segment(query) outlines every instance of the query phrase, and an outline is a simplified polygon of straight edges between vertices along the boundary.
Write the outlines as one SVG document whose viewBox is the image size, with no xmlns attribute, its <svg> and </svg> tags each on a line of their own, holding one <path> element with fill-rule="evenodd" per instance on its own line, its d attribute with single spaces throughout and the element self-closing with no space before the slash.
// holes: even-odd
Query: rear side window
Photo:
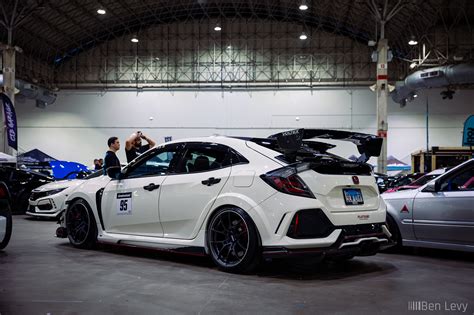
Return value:
<svg viewBox="0 0 474 315">
<path fill-rule="evenodd" d="M 233 164 L 237 164 L 248 161 L 232 149 L 223 145 L 212 143 L 205 143 L 193 144 L 195 143 L 186 145 L 186 151 L 180 164 L 178 173 L 193 173 L 210 171 L 230 166 Z"/>
</svg>

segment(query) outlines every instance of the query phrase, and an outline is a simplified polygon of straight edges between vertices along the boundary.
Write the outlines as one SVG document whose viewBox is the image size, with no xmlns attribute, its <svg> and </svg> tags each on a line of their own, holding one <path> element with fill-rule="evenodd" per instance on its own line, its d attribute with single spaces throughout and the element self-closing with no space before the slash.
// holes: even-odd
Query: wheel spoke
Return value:
<svg viewBox="0 0 474 315">
<path fill-rule="evenodd" d="M 225 225 L 222 219 L 223 218 L 220 218 L 219 223 L 223 228 L 225 234 L 226 231 L 228 231 L 228 229 Z"/>
<path fill-rule="evenodd" d="M 219 252 L 218 250 L 218 257 L 222 257 L 222 255 L 221 254 L 224 249 L 225 248 L 231 244 L 226 244 L 222 247 L 221 248 Z"/>
<path fill-rule="evenodd" d="M 232 248 L 229 243 L 227 254 L 225 258 L 225 262 L 228 263 L 229 263 L 229 259 L 230 253 L 232 252 Z"/>
<path fill-rule="evenodd" d="M 226 235 L 226 233 L 222 231 L 220 231 L 216 229 L 211 229 L 211 231 L 222 235 Z"/>
<path fill-rule="evenodd" d="M 232 230 L 232 222 L 231 217 L 231 213 L 229 210 L 228 215 L 228 229 L 229 231 Z"/>
<path fill-rule="evenodd" d="M 223 243 L 226 241 L 211 241 L 211 243 Z"/>
<path fill-rule="evenodd" d="M 235 244 L 239 246 L 240 247 L 245 251 L 247 250 L 247 246 L 243 246 L 238 239 Z"/>
</svg>

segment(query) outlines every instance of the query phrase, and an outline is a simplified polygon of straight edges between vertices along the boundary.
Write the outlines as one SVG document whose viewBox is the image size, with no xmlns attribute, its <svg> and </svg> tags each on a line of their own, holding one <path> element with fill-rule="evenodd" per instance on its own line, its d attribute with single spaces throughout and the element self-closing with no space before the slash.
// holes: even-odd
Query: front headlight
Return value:
<svg viewBox="0 0 474 315">
<path fill-rule="evenodd" d="M 63 187 L 65 188 L 61 188 L 48 191 L 44 192 L 44 196 L 49 196 L 54 195 L 66 189 L 68 187 Z"/>
</svg>

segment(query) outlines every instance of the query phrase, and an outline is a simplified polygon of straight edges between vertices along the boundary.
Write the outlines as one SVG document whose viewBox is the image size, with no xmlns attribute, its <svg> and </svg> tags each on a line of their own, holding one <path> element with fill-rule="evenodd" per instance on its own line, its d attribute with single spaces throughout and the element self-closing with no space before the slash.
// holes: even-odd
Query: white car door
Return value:
<svg viewBox="0 0 474 315">
<path fill-rule="evenodd" d="M 467 167 L 448 174 L 438 179 L 438 192 L 433 192 L 421 191 L 416 195 L 413 206 L 414 230 L 417 240 L 464 244 L 474 244 L 474 181 L 470 180 L 474 177 L 474 163 L 470 163 Z"/>
<path fill-rule="evenodd" d="M 231 170 L 231 161 L 229 148 L 222 145 L 207 143 L 192 143 L 186 145 L 185 155 L 180 163 L 176 174 L 170 174 L 162 184 L 161 196 L 159 202 L 160 216 L 164 232 L 164 237 L 168 238 L 187 239 L 193 239 L 197 234 L 203 221 L 229 177 Z"/>
<path fill-rule="evenodd" d="M 102 207 L 105 229 L 107 232 L 146 236 L 159 237 L 163 237 L 163 230 L 160 221 L 158 206 L 161 189 L 162 184 L 166 177 L 170 166 L 174 163 L 173 157 L 177 154 L 178 149 L 174 146 L 153 149 L 146 154 L 134 164 L 130 164 L 124 172 L 122 179 L 111 180 L 109 184 L 104 189 L 102 201 Z"/>
</svg>

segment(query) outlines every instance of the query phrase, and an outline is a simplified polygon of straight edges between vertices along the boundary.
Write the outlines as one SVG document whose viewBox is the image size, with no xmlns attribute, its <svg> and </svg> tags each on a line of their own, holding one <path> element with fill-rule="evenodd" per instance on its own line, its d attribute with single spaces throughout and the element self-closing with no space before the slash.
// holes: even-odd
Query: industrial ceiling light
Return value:
<svg viewBox="0 0 474 315">
<path fill-rule="evenodd" d="M 306 1 L 302 1 L 300 5 L 299 6 L 299 10 L 304 11 L 306 11 L 308 9 L 308 5 L 307 5 Z"/>
<path fill-rule="evenodd" d="M 303 32 L 299 37 L 300 40 L 306 40 L 308 38 L 306 34 Z"/>
<path fill-rule="evenodd" d="M 408 43 L 410 46 L 414 46 L 418 44 L 418 41 L 417 41 L 415 36 L 412 35 Z"/>
<path fill-rule="evenodd" d="M 410 62 L 409 68 L 412 69 L 416 68 L 417 67 L 417 63 L 416 62 L 412 62 L 411 64 Z"/>
<path fill-rule="evenodd" d="M 139 41 L 137 37 L 138 36 L 134 36 L 131 38 L 131 42 L 136 43 L 140 42 Z"/>
<path fill-rule="evenodd" d="M 105 15 L 106 14 L 106 10 L 102 8 L 99 8 L 97 11 L 97 13 L 101 15 Z"/>
<path fill-rule="evenodd" d="M 216 24 L 216 26 L 214 28 L 215 31 L 221 31 L 222 29 L 220 25 L 218 24 Z"/>
</svg>

